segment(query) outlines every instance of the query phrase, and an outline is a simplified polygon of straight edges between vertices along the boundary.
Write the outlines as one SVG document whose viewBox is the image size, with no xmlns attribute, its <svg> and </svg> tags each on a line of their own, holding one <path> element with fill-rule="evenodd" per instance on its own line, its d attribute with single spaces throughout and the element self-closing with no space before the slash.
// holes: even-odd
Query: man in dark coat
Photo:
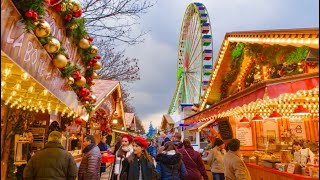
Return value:
<svg viewBox="0 0 320 180">
<path fill-rule="evenodd" d="M 100 150 L 96 144 L 95 139 L 92 135 L 88 135 L 84 138 L 83 145 L 84 147 L 83 151 L 82 151 L 84 155 L 81 162 L 78 173 L 78 180 L 100 180 L 100 175 L 101 157 Z"/>
<path fill-rule="evenodd" d="M 64 180 L 66 179 L 71 180 L 75 180 L 77 176 L 77 167 L 73 157 L 69 152 L 65 150 L 61 143 L 62 138 L 62 134 L 57 131 L 52 131 L 49 135 L 48 142 L 42 150 L 38 151 L 35 155 L 31 157 L 24 170 L 23 174 L 23 178 L 27 180 L 36 180 L 40 179 L 53 180 Z"/>
</svg>

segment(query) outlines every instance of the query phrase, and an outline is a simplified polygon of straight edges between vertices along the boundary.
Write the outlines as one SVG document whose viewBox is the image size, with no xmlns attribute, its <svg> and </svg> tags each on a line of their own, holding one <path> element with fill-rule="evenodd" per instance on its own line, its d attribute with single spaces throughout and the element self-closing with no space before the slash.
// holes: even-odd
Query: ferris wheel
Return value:
<svg viewBox="0 0 320 180">
<path fill-rule="evenodd" d="M 168 112 L 168 114 L 180 114 L 179 108 L 180 104 L 199 104 L 202 95 L 207 86 L 212 70 L 212 37 L 210 21 L 207 9 L 202 3 L 190 3 L 188 6 L 184 16 L 180 32 L 177 62 L 177 76 L 176 89 L 171 102 Z"/>
</svg>

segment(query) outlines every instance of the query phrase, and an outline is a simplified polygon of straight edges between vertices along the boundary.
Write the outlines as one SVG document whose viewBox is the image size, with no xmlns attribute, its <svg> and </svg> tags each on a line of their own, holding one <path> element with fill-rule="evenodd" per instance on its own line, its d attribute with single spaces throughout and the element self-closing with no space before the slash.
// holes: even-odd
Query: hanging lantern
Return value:
<svg viewBox="0 0 320 180">
<path fill-rule="evenodd" d="M 58 68 L 62 68 L 66 67 L 68 61 L 66 57 L 64 55 L 60 54 L 59 54 L 55 56 L 53 60 L 53 62 L 54 66 Z"/>
<path fill-rule="evenodd" d="M 79 48 L 86 49 L 90 47 L 90 42 L 86 39 L 84 38 L 80 40 L 78 45 L 81 47 Z"/>
<path fill-rule="evenodd" d="M 86 80 L 82 75 L 81 78 L 75 82 L 77 86 L 81 86 L 80 87 L 85 85 L 86 84 Z"/>
<path fill-rule="evenodd" d="M 53 38 L 48 42 L 48 43 L 44 45 L 44 47 L 48 53 L 55 53 L 59 51 L 60 47 L 60 43 L 57 39 Z"/>
<path fill-rule="evenodd" d="M 280 118 L 283 116 L 281 114 L 276 111 L 274 111 L 270 114 L 269 119 L 275 119 Z"/>
<path fill-rule="evenodd" d="M 92 46 L 91 49 L 91 53 L 96 54 L 98 53 L 98 48 L 96 46 Z"/>
<path fill-rule="evenodd" d="M 252 121 L 263 121 L 263 117 L 258 114 L 257 114 L 253 117 Z"/>
<path fill-rule="evenodd" d="M 93 66 L 94 71 L 95 70 L 99 70 L 100 69 L 102 65 L 101 62 L 96 62 Z"/>
<path fill-rule="evenodd" d="M 298 105 L 297 108 L 294 109 L 293 115 L 309 115 L 310 114 L 309 110 L 305 108 L 301 105 Z"/>
<path fill-rule="evenodd" d="M 43 20 L 39 21 L 41 22 L 37 22 L 36 28 L 35 30 L 35 34 L 36 36 L 41 38 L 43 37 L 47 37 L 49 36 L 51 31 L 49 23 Z"/>
<path fill-rule="evenodd" d="M 249 119 L 248 119 L 245 117 L 243 117 L 240 121 L 240 123 L 250 123 Z"/>
</svg>

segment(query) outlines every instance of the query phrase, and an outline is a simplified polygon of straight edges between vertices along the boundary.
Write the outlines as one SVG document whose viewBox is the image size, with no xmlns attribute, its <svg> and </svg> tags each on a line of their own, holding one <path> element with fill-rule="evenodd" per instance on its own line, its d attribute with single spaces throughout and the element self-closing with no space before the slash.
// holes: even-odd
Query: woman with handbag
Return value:
<svg viewBox="0 0 320 180">
<path fill-rule="evenodd" d="M 224 174 L 224 169 L 223 158 L 226 153 L 226 151 L 224 148 L 224 143 L 222 139 L 216 138 L 214 143 L 214 147 L 210 152 L 208 156 L 207 161 L 211 168 L 211 171 L 215 180 L 223 180 L 225 179 Z"/>
<path fill-rule="evenodd" d="M 157 180 L 157 173 L 156 173 L 153 161 L 151 157 L 146 150 L 148 146 L 148 142 L 143 138 L 141 137 L 137 137 L 133 139 L 133 152 L 128 158 L 124 159 L 123 163 L 123 167 L 120 175 L 120 179 L 123 180 Z"/>
<path fill-rule="evenodd" d="M 183 148 L 180 148 L 178 151 L 182 154 L 183 158 L 182 160 L 185 165 L 188 175 L 188 176 L 183 179 L 194 180 L 200 180 L 203 178 L 204 180 L 208 180 L 208 176 L 207 176 L 203 161 L 202 160 L 200 153 L 194 150 L 189 139 L 184 139 L 183 142 Z"/>
</svg>

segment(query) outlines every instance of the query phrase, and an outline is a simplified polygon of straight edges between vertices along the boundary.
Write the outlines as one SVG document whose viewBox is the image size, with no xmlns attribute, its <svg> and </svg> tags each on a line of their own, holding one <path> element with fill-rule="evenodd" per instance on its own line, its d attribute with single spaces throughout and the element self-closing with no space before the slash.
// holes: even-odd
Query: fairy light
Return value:
<svg viewBox="0 0 320 180">
<path fill-rule="evenodd" d="M 21 76 L 22 79 L 24 80 L 28 80 L 29 78 L 29 77 L 28 73 L 24 72 Z"/>
</svg>

